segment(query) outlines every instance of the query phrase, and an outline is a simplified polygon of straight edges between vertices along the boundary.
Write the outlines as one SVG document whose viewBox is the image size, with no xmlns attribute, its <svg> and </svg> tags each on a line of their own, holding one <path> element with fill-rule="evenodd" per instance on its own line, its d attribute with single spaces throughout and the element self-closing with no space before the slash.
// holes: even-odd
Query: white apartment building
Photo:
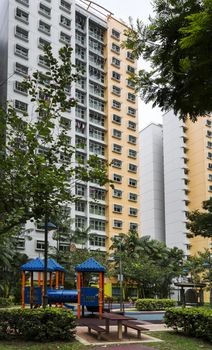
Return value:
<svg viewBox="0 0 212 350">
<path fill-rule="evenodd" d="M 138 227 L 139 218 L 137 187 L 138 178 L 137 169 L 137 104 L 129 74 L 135 70 L 136 63 L 131 57 L 129 52 L 121 49 L 121 42 L 126 25 L 112 17 L 110 12 L 88 1 L 62 0 L 0 0 L 0 101 L 10 100 L 18 112 L 28 111 L 29 116 L 36 117 L 28 96 L 21 91 L 19 83 L 26 76 L 37 70 L 45 72 L 47 68 L 43 58 L 43 45 L 50 42 L 55 56 L 64 44 L 70 44 L 73 49 L 72 59 L 74 63 L 79 64 L 85 71 L 80 81 L 67 93 L 78 100 L 77 108 L 63 116 L 70 127 L 69 134 L 72 144 L 78 147 L 74 160 L 86 160 L 90 154 L 97 154 L 101 159 L 111 160 L 116 156 L 118 170 L 113 172 L 112 176 L 118 178 L 115 190 L 100 187 L 95 183 L 77 183 L 73 191 L 77 196 L 81 196 L 81 200 L 70 206 L 70 216 L 74 219 L 73 228 L 86 229 L 88 226 L 95 237 L 89 240 L 87 244 L 88 248 L 104 251 L 108 248 L 109 237 L 120 232 L 120 228 L 129 226 L 129 221 L 128 215 L 132 216 L 130 224 Z M 32 258 L 43 254 L 44 246 L 44 231 L 32 223 L 28 223 L 26 227 L 31 240 L 26 237 L 20 240 L 19 248 Z M 121 207 L 122 202 L 130 201 L 123 211 L 114 214 L 109 227 L 108 212 L 114 210 L 113 197 L 117 199 L 116 209 Z M 132 158 L 133 163 L 129 169 L 128 161 L 119 160 L 120 154 L 127 159 L 127 155 Z M 59 249 L 65 250 L 70 248 L 69 244 L 61 243 Z M 49 232 L 49 245 L 56 245 L 52 238 Z M 123 162 L 127 171 L 121 170 Z M 115 143 L 110 145 L 111 136 Z M 122 221 L 122 215 L 128 218 Z M 124 184 L 125 192 L 121 189 Z M 128 192 L 132 192 L 130 198 Z M 128 137 L 128 143 L 125 142 Z M 131 177 L 128 171 L 132 173 Z"/>
<path fill-rule="evenodd" d="M 163 159 L 163 129 L 161 124 L 156 124 L 152 123 L 140 132 L 140 191 L 141 195 L 140 199 L 141 211 L 141 231 L 142 235 L 149 235 L 153 239 L 165 242 L 165 222 L 164 193 L 163 178 L 164 174 Z"/>
</svg>

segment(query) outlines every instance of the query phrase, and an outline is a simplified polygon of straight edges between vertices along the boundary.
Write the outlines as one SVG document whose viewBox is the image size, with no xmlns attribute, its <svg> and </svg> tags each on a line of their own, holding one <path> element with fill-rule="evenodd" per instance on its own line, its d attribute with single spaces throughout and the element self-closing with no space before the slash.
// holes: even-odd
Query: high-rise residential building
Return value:
<svg viewBox="0 0 212 350">
<path fill-rule="evenodd" d="M 171 111 L 164 115 L 162 127 L 156 126 L 152 124 L 145 128 L 141 133 L 141 148 L 140 152 L 141 176 L 141 230 L 142 234 L 148 235 L 152 238 L 165 242 L 168 247 L 177 247 L 183 250 L 185 256 L 193 255 L 205 248 L 209 248 L 209 240 L 202 237 L 198 237 L 190 239 L 187 235 L 188 231 L 186 225 L 188 212 L 193 211 L 197 209 L 201 210 L 202 202 L 211 197 L 212 187 L 211 183 L 212 179 L 212 121 L 211 116 L 201 117 L 194 123 L 188 120 L 184 122 L 180 120 Z M 164 217 L 155 215 L 156 207 L 157 209 L 155 198 L 158 198 L 160 191 L 164 191 L 164 204 L 162 194 L 161 197 L 160 208 L 164 208 Z M 164 236 L 160 236 L 161 228 L 164 219 Z M 160 176 L 155 176 L 159 171 L 160 169 Z M 160 167 L 163 161 L 163 171 Z"/>
<path fill-rule="evenodd" d="M 136 63 L 132 57 L 131 52 L 121 47 L 121 43 L 124 39 L 125 24 L 114 18 L 110 12 L 88 1 L 54 0 L 1 0 L 0 5 L 0 96 L 2 101 L 7 99 L 12 102 L 18 113 L 27 111 L 31 117 L 35 116 L 29 97 L 22 91 L 19 83 L 23 78 L 37 70 L 45 72 L 47 68 L 43 56 L 43 50 L 44 44 L 50 43 L 56 56 L 60 47 L 69 44 L 73 49 L 72 61 L 84 68 L 84 73 L 81 78 L 67 93 L 78 100 L 78 106 L 62 116 L 70 127 L 69 134 L 72 144 L 77 146 L 75 158 L 80 160 L 87 159 L 90 154 L 96 154 L 102 159 L 113 163 L 109 170 L 109 178 L 114 181 L 114 188 L 107 186 L 103 188 L 93 182 L 87 183 L 76 183 L 74 193 L 82 199 L 70 207 L 70 215 L 73 220 L 73 228 L 85 229 L 89 227 L 93 238 L 87 241 L 87 248 L 106 251 L 110 244 L 110 238 L 122 232 L 126 232 L 130 229 L 138 229 L 139 225 L 138 149 L 137 102 L 134 92 L 134 86 L 129 76 L 136 70 Z M 43 230 L 32 223 L 28 223 L 27 228 L 33 239 L 22 238 L 18 247 L 24 251 L 31 257 L 43 254 L 44 246 Z M 69 245 L 63 244 L 58 248 L 62 250 L 69 249 Z M 50 245 L 56 245 L 49 234 Z"/>
<path fill-rule="evenodd" d="M 140 159 L 140 193 L 141 215 L 141 231 L 142 235 L 149 235 L 153 239 L 165 242 L 165 221 L 164 198 L 164 188 L 163 184 L 164 180 L 163 147 L 163 128 L 161 124 L 156 124 L 152 123 L 140 132 L 140 147 L 139 151 Z"/>
</svg>

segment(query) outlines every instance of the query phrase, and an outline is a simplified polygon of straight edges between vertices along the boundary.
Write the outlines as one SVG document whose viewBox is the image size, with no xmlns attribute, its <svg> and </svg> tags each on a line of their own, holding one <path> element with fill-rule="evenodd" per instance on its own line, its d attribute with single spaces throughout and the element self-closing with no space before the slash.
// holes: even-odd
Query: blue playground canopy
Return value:
<svg viewBox="0 0 212 350">
<path fill-rule="evenodd" d="M 31 260 L 19 268 L 23 271 L 32 271 L 43 272 L 44 270 L 44 260 L 39 258 L 34 258 L 36 259 Z M 49 259 L 48 260 L 47 269 L 49 272 L 60 271 L 65 272 L 65 269 L 58 263 L 53 259 L 51 258 Z"/>
<path fill-rule="evenodd" d="M 80 272 L 104 272 L 106 271 L 105 267 L 99 264 L 95 259 L 91 258 L 90 258 L 83 262 L 83 263 L 78 265 L 75 267 L 75 271 Z"/>
</svg>

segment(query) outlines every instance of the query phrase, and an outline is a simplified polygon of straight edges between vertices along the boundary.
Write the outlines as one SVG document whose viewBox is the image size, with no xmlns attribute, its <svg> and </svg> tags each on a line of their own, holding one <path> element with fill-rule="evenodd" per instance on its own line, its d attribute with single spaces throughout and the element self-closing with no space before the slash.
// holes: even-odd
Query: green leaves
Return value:
<svg viewBox="0 0 212 350">
<path fill-rule="evenodd" d="M 188 214 L 188 218 L 189 220 L 187 224 L 187 227 L 190 231 L 192 235 L 197 236 L 201 236 L 211 238 L 212 236 L 212 198 L 208 199 L 210 200 L 205 201 L 202 203 L 202 207 L 205 211 L 201 212 L 198 210 L 193 211 Z"/>
<path fill-rule="evenodd" d="M 155 16 L 149 20 L 151 24 L 145 25 L 138 20 L 135 26 L 131 23 L 131 29 L 126 31 L 127 39 L 124 43 L 125 47 L 132 51 L 132 55 L 136 58 L 141 57 L 149 63 L 150 69 L 146 71 L 142 70 L 133 76 L 136 84 L 136 90 L 141 92 L 141 97 L 146 103 L 151 102 L 153 106 L 159 106 L 162 111 L 166 112 L 172 109 L 176 115 L 183 119 L 190 118 L 193 122 L 200 116 L 208 115 L 212 109 L 212 87 L 211 83 L 212 75 L 212 62 L 211 58 L 212 46 L 212 20 L 211 1 L 185 0 L 181 1 L 175 0 L 155 0 L 153 4 Z"/>
</svg>

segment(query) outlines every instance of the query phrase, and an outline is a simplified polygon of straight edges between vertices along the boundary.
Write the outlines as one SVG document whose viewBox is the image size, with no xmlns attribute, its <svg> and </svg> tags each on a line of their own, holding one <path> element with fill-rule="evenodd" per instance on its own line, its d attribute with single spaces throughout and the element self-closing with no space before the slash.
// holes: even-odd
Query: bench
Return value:
<svg viewBox="0 0 212 350">
<path fill-rule="evenodd" d="M 127 334 L 127 328 L 131 328 L 132 329 L 137 330 L 137 337 L 140 338 L 141 338 L 141 331 L 148 331 L 149 329 L 145 327 L 142 327 L 138 325 L 134 322 L 130 321 L 123 321 L 123 323 L 122 323 L 124 326 L 124 333 Z"/>
<path fill-rule="evenodd" d="M 101 340 L 101 337 L 102 333 L 106 333 L 106 330 L 103 328 L 98 326 L 98 325 L 90 323 L 83 322 L 82 325 L 86 326 L 88 327 L 88 331 L 91 335 L 91 330 L 93 330 L 97 332 L 98 333 L 97 338 L 99 340 Z"/>
</svg>

